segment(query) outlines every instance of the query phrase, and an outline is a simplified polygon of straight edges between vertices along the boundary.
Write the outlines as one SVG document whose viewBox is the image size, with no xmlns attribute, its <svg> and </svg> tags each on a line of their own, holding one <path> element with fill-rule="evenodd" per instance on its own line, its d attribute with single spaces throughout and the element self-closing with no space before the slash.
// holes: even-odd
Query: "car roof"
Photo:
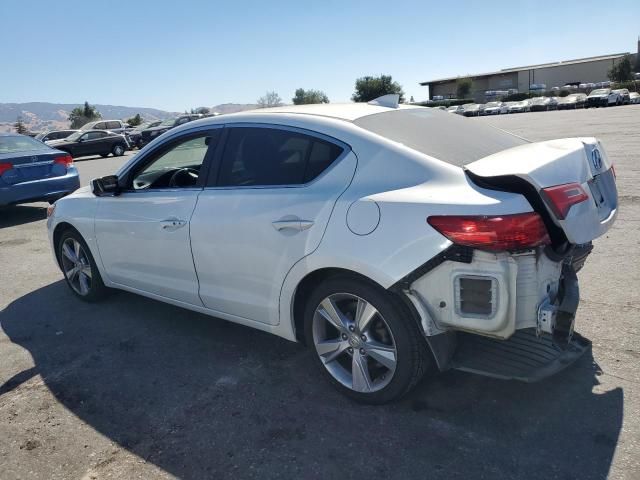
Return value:
<svg viewBox="0 0 640 480">
<path fill-rule="evenodd" d="M 398 109 L 424 108 L 425 107 L 419 106 L 401 104 L 396 107 L 389 107 L 376 105 L 372 105 L 367 103 L 336 103 L 332 104 L 292 105 L 253 110 L 226 115 L 224 116 L 238 116 L 247 113 L 253 114 L 260 113 L 274 113 L 301 114 L 328 117 L 349 121 L 353 121 L 365 116 L 386 112 Z"/>
</svg>

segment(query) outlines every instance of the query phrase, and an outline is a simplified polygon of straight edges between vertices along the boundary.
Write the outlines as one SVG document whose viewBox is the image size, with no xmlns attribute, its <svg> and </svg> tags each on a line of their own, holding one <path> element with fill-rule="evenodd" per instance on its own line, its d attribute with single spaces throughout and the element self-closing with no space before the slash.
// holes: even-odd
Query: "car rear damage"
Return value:
<svg viewBox="0 0 640 480">
<path fill-rule="evenodd" d="M 440 369 L 456 368 L 496 377 L 532 381 L 547 377 L 570 364 L 588 350 L 591 343 L 574 333 L 575 316 L 579 302 L 579 288 L 576 273 L 583 265 L 592 248 L 592 241 L 606 232 L 615 221 L 618 200 L 613 167 L 599 142 L 591 137 L 526 144 L 494 154 L 464 166 L 466 176 L 479 188 L 523 195 L 534 210 L 520 214 L 477 216 L 429 216 L 428 223 L 450 241 L 451 245 L 437 256 L 399 281 L 393 288 L 407 296 L 421 321 L 422 326 Z"/>
</svg>

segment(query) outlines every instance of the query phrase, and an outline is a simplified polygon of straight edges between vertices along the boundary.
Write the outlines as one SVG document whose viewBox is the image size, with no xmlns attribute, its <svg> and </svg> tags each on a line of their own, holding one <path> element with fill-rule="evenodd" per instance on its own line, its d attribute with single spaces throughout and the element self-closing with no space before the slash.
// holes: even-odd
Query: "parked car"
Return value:
<svg viewBox="0 0 640 480">
<path fill-rule="evenodd" d="M 530 106 L 530 111 L 534 112 L 537 111 L 544 111 L 553 110 L 557 108 L 557 101 L 554 97 L 550 97 L 542 96 L 540 97 L 535 97 L 529 100 Z"/>
<path fill-rule="evenodd" d="M 110 131 L 100 130 L 81 130 L 62 140 L 55 140 L 47 142 L 48 145 L 68 153 L 73 157 L 77 157 L 93 155 L 99 155 L 106 158 L 110 153 L 114 156 L 122 156 L 129 147 L 126 138 L 122 135 Z"/>
<path fill-rule="evenodd" d="M 486 103 L 483 111 L 482 112 L 483 115 L 493 115 L 504 114 L 508 113 L 508 106 L 502 102 L 498 101 L 493 101 L 495 102 L 490 102 Z"/>
<path fill-rule="evenodd" d="M 569 109 L 584 108 L 587 100 L 587 95 L 583 93 L 575 93 L 569 95 L 565 97 L 561 97 L 558 101 L 557 107 L 559 110 L 564 109 Z"/>
<path fill-rule="evenodd" d="M 130 126 L 126 123 L 120 120 L 99 120 L 88 123 L 81 127 L 81 130 L 107 130 L 116 133 L 124 133 Z"/>
<path fill-rule="evenodd" d="M 599 88 L 591 91 L 587 98 L 586 108 L 593 107 L 604 107 L 613 105 L 617 105 L 619 102 L 619 95 L 611 90 L 610 88 Z"/>
<path fill-rule="evenodd" d="M 633 104 L 640 104 L 640 93 L 636 92 L 631 92 L 630 95 L 630 103 Z"/>
<path fill-rule="evenodd" d="M 624 88 L 622 89 L 616 89 L 612 90 L 612 92 L 617 94 L 618 96 L 618 100 L 617 104 L 622 105 L 626 105 L 630 104 L 630 93 L 628 89 Z"/>
<path fill-rule="evenodd" d="M 447 112 L 451 113 L 462 114 L 463 114 L 464 110 L 463 106 L 461 105 L 457 105 L 459 106 L 451 106 L 447 108 Z"/>
<path fill-rule="evenodd" d="M 79 130 L 71 129 L 65 130 L 54 130 L 50 131 L 42 132 L 35 136 L 34 138 L 42 142 L 46 142 L 52 140 L 57 140 L 66 138 L 73 133 L 77 132 Z"/>
<path fill-rule="evenodd" d="M 596 138 L 575 138 L 533 143 L 481 122 L 475 122 L 432 108 L 397 104 L 397 94 L 364 104 L 292 106 L 220 116 L 175 128 L 133 157 L 114 175 L 104 177 L 55 204 L 48 221 L 50 243 L 71 292 L 82 300 L 97 301 L 114 287 L 279 335 L 293 341 L 305 341 L 319 370 L 342 392 L 360 401 L 381 404 L 407 393 L 427 370 L 463 369 L 498 377 L 534 381 L 563 369 L 589 348 L 589 342 L 573 331 L 579 297 L 576 273 L 590 251 L 590 241 L 604 234 L 614 222 L 618 206 L 616 184 L 610 160 Z"/>
<path fill-rule="evenodd" d="M 163 121 L 158 125 L 154 127 L 149 127 L 141 132 L 141 141 L 139 147 L 143 146 L 162 134 L 171 129 L 203 117 L 199 114 L 185 114 L 176 117 L 167 119 Z"/>
<path fill-rule="evenodd" d="M 52 202 L 78 189 L 80 185 L 78 172 L 73 163 L 72 159 L 67 153 L 50 147 L 39 141 L 27 136 L 16 134 L 0 133 L 0 206 L 39 201 L 47 201 Z"/>
<path fill-rule="evenodd" d="M 142 132 L 147 129 L 160 125 L 163 121 L 158 120 L 156 121 L 151 121 L 145 122 L 138 126 L 127 131 L 125 134 L 127 137 L 130 145 L 138 148 L 142 148 L 143 144 L 142 137 Z"/>
<path fill-rule="evenodd" d="M 482 111 L 482 105 L 473 103 L 462 105 L 463 109 L 462 115 L 466 117 L 479 116 L 481 111 Z"/>
<path fill-rule="evenodd" d="M 513 102 L 509 102 L 510 104 L 508 107 L 508 113 L 521 113 L 528 112 L 530 109 L 529 101 L 527 100 L 521 100 L 523 101 Z"/>
</svg>

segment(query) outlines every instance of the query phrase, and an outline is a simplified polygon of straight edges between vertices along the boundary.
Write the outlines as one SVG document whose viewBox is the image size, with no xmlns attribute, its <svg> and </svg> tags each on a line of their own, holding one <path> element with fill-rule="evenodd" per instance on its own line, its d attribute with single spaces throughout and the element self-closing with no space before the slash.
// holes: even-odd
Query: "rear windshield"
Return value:
<svg viewBox="0 0 640 480">
<path fill-rule="evenodd" d="M 362 117 L 354 121 L 356 125 L 386 138 L 453 165 L 462 166 L 497 152 L 527 143 L 526 140 L 491 126 L 480 119 L 466 118 L 430 108 L 396 110 Z"/>
<path fill-rule="evenodd" d="M 44 150 L 48 148 L 46 145 L 30 137 L 17 135 L 15 136 L 0 136 L 0 154 L 12 153 L 30 151 Z"/>
</svg>

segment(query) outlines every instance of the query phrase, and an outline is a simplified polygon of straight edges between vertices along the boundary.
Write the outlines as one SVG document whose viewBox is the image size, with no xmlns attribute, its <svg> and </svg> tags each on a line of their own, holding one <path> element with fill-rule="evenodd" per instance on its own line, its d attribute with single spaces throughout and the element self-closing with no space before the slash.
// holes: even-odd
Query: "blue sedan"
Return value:
<svg viewBox="0 0 640 480">
<path fill-rule="evenodd" d="M 79 188 L 79 175 L 72 158 L 68 153 L 57 150 L 27 136 L 16 134 L 6 134 L 0 133 L 0 206 L 39 201 L 47 201 L 51 203 Z"/>
</svg>

